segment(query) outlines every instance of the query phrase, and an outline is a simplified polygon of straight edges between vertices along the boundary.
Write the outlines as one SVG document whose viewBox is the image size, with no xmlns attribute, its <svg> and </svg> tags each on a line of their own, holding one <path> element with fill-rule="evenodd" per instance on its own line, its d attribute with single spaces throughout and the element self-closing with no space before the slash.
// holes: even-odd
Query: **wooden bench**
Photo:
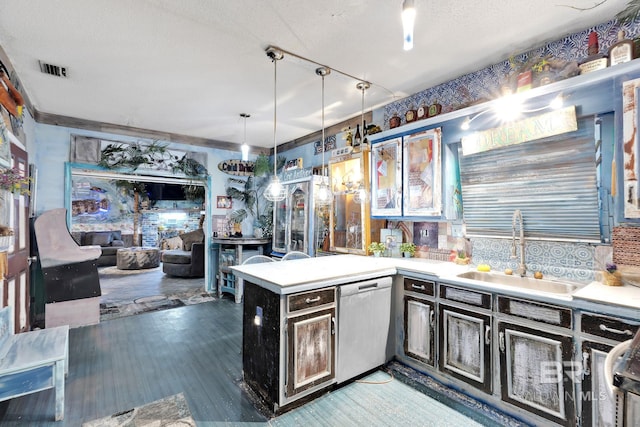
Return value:
<svg viewBox="0 0 640 427">
<path fill-rule="evenodd" d="M 65 377 L 68 372 L 68 346 L 69 326 L 67 325 L 17 334 L 14 334 L 14 319 L 12 306 L 0 309 L 0 401 L 2 401 L 55 387 L 55 421 L 64 419 L 64 401 Z"/>
</svg>

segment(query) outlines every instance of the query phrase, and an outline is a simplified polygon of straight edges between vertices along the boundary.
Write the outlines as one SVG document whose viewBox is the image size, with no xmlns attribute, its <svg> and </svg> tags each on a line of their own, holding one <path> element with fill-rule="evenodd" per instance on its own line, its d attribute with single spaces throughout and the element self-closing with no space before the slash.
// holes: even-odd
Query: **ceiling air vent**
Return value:
<svg viewBox="0 0 640 427">
<path fill-rule="evenodd" d="M 61 66 L 45 63 L 47 62 L 39 61 L 38 60 L 41 72 L 47 74 L 54 76 L 61 77 L 67 77 L 67 68 Z"/>
</svg>

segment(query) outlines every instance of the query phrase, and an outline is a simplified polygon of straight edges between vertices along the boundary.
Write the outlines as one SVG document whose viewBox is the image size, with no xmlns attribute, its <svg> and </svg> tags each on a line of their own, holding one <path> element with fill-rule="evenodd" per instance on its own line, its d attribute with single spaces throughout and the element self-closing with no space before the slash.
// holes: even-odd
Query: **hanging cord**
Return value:
<svg viewBox="0 0 640 427">
<path fill-rule="evenodd" d="M 278 59 L 274 56 L 272 59 L 274 63 L 274 111 L 273 128 L 273 132 L 274 138 L 273 136 L 274 150 L 274 176 L 277 176 L 277 141 L 276 137 L 277 123 L 277 97 L 276 99 L 277 93 L 277 63 Z"/>
<path fill-rule="evenodd" d="M 361 380 L 357 380 L 354 382 L 358 383 L 367 384 L 378 385 L 385 384 L 389 383 L 394 380 L 394 375 L 390 372 L 388 372 L 389 378 L 385 380 L 377 381 Z"/>
</svg>

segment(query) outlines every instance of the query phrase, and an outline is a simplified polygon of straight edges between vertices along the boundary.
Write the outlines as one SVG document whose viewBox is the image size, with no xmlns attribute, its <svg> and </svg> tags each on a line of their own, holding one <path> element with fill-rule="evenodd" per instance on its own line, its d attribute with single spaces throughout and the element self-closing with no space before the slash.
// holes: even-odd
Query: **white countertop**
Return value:
<svg viewBox="0 0 640 427">
<path fill-rule="evenodd" d="M 640 309 L 640 287 L 625 284 L 622 286 L 609 286 L 599 282 L 591 282 L 591 283 L 574 293 L 572 297 L 601 303 L 612 304 L 633 308 Z"/>
<path fill-rule="evenodd" d="M 336 255 L 330 256 L 255 264 L 241 265 L 230 267 L 234 274 L 242 278 L 278 294 L 288 294 L 317 288 L 321 286 L 333 286 L 366 279 L 395 275 L 396 269 L 392 258 L 379 258 L 354 255 Z"/>
<path fill-rule="evenodd" d="M 571 295 L 558 295 L 477 281 L 457 277 L 457 275 L 475 268 L 450 262 L 413 258 L 392 258 L 352 255 L 339 255 L 257 264 L 232 266 L 232 271 L 238 276 L 278 294 L 288 294 L 315 289 L 326 286 L 335 286 L 357 281 L 398 274 L 415 274 L 424 275 L 452 283 L 456 283 L 480 290 L 499 292 L 517 296 L 530 297 L 550 301 L 570 301 L 576 299 L 630 308 L 640 309 L 640 287 L 628 285 L 613 287 L 597 282 L 593 282 L 582 287 Z"/>
</svg>

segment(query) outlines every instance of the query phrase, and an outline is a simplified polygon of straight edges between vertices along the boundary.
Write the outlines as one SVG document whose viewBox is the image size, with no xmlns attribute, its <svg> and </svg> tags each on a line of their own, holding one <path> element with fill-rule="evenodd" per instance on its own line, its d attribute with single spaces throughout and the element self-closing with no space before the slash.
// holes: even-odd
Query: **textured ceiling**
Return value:
<svg viewBox="0 0 640 427">
<path fill-rule="evenodd" d="M 417 12 L 414 50 L 406 52 L 402 50 L 401 0 L 234 0 L 230 1 L 202 0 L 28 0 L 0 0 L 0 44 L 17 72 L 35 110 L 43 113 L 241 144 L 245 130 L 239 113 L 251 114 L 246 124 L 248 144 L 267 148 L 273 145 L 274 65 L 264 52 L 270 44 L 373 83 L 365 99 L 366 109 L 374 108 L 500 61 L 512 55 L 613 18 L 627 3 L 623 0 L 577 0 L 524 0 L 449 1 L 415 0 Z M 277 144 L 307 135 L 321 128 L 321 79 L 315 73 L 316 65 L 288 55 L 277 63 Z M 360 114 L 362 93 L 355 88 L 357 81 L 334 72 L 325 79 L 326 125 L 330 125 Z M 68 78 L 62 79 L 40 73 L 38 60 L 68 67 Z"/>
</svg>

